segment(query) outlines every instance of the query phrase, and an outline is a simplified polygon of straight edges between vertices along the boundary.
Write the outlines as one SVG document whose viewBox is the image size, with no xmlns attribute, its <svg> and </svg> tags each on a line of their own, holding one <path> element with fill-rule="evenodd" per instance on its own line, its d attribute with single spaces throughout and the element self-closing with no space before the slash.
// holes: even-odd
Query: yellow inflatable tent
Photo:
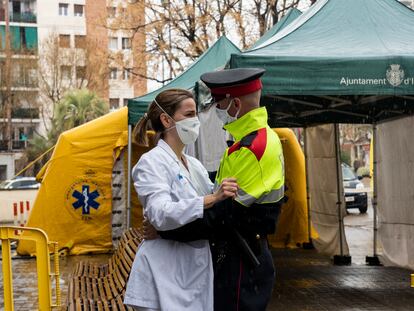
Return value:
<svg viewBox="0 0 414 311">
<path fill-rule="evenodd" d="M 68 131 L 60 136 L 50 160 L 38 175 L 42 183 L 26 226 L 41 228 L 48 234 L 49 240 L 58 242 L 60 249 L 67 248 L 71 254 L 80 254 L 92 252 L 105 252 L 112 249 L 112 177 L 114 164 L 120 156 L 123 149 L 127 148 L 127 108 L 123 108 Z M 33 242 L 21 241 L 18 247 L 18 254 L 33 254 L 35 250 Z"/>
<path fill-rule="evenodd" d="M 42 183 L 26 226 L 41 228 L 48 234 L 49 240 L 59 242 L 59 249 L 67 249 L 70 254 L 78 254 L 107 252 L 113 250 L 114 231 L 119 224 L 114 224 L 113 219 L 120 212 L 126 218 L 127 160 L 126 152 L 127 148 L 127 107 L 63 133 L 60 137 L 50 160 L 38 175 Z M 295 247 L 304 242 L 308 242 L 305 172 L 303 153 L 292 131 L 287 129 L 276 129 L 281 138 L 284 150 L 289 201 L 283 207 L 276 236 L 271 237 L 270 241 L 274 247 Z M 131 222 L 133 226 L 139 226 L 142 221 L 142 209 L 139 204 L 135 191 L 132 189 L 132 213 Z M 18 254 L 33 254 L 35 250 L 32 242 L 22 241 L 18 247 Z M 149 149 L 133 146 L 132 164 L 136 163 L 140 155 Z M 114 182 L 114 172 L 122 173 L 120 182 Z M 121 195 L 114 197 L 114 187 L 122 187 Z M 116 212 L 115 205 L 119 208 Z"/>
</svg>

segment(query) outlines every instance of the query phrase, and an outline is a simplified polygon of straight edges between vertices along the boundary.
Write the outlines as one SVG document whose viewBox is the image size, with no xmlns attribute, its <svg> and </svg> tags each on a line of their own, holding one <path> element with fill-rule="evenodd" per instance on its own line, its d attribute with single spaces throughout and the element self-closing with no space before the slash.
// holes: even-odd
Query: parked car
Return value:
<svg viewBox="0 0 414 311">
<path fill-rule="evenodd" d="M 34 178 L 36 177 L 20 177 L 22 178 L 17 178 L 9 180 L 6 180 L 0 183 L 0 189 L 4 190 L 17 189 L 38 189 L 40 185 L 40 183 Z"/>
<path fill-rule="evenodd" d="M 344 192 L 346 205 L 346 209 L 358 209 L 363 214 L 367 212 L 368 202 L 368 195 L 366 190 L 362 182 L 358 178 L 350 166 L 342 162 L 342 169 Z"/>
</svg>

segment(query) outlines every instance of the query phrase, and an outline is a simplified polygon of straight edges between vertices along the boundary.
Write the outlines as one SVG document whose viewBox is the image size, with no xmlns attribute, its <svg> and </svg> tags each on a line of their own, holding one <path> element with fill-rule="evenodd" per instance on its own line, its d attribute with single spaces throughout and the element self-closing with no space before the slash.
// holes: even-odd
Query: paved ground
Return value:
<svg viewBox="0 0 414 311">
<path fill-rule="evenodd" d="M 318 254 L 315 250 L 298 250 L 276 249 L 272 250 L 277 270 L 277 278 L 272 299 L 269 306 L 268 311 L 332 310 L 336 311 L 349 310 L 414 310 L 414 288 L 410 288 L 410 274 L 414 272 L 404 269 L 389 267 L 370 267 L 365 265 L 365 255 L 372 255 L 372 211 L 370 207 L 367 214 L 360 214 L 352 211 L 345 219 L 346 236 L 352 257 L 352 266 L 334 266 L 329 257 Z M 13 259 L 15 302 L 15 311 L 35 310 L 37 306 L 37 294 L 35 264 L 35 259 Z M 108 255 L 97 256 L 73 256 L 61 259 L 61 273 L 62 301 L 65 301 L 68 277 L 74 265 L 81 260 L 90 260 L 101 262 L 107 261 Z M 0 272 L 0 310 L 4 310 L 3 295 L 3 277 Z"/>
<path fill-rule="evenodd" d="M 317 311 L 324 310 L 373 310 L 377 311 L 388 310 L 414 310 L 414 288 L 410 288 L 410 270 L 388 267 L 370 267 L 363 265 L 354 264 L 350 266 L 333 266 L 329 258 L 318 254 L 313 250 L 304 250 L 300 249 L 292 250 L 275 249 L 273 251 L 278 277 L 271 302 L 268 309 L 270 311 L 282 310 L 287 311 L 313 310 Z M 15 296 L 15 311 L 36 310 L 37 302 L 35 264 L 35 260 L 15 259 L 13 263 Z M 107 256 L 86 256 L 70 257 L 61 261 L 62 277 L 61 283 L 63 296 L 63 302 L 66 294 L 67 278 L 74 264 L 79 260 L 90 258 L 95 261 L 105 261 Z M 4 310 L 3 298 L 0 294 L 0 310 Z M 0 275 L 0 292 L 3 293 L 2 284 L 2 275 Z"/>
<path fill-rule="evenodd" d="M 414 310 L 414 288 L 410 288 L 410 270 L 388 267 L 372 267 L 354 264 L 350 266 L 333 266 L 329 258 L 320 255 L 313 251 L 299 249 L 295 250 L 274 250 L 273 252 L 278 273 L 278 280 L 275 286 L 273 295 L 268 311 L 284 310 L 295 311 L 310 310 L 314 311 L 329 310 L 341 311 L 346 310 L 371 310 L 375 311 L 392 310 Z"/>
</svg>

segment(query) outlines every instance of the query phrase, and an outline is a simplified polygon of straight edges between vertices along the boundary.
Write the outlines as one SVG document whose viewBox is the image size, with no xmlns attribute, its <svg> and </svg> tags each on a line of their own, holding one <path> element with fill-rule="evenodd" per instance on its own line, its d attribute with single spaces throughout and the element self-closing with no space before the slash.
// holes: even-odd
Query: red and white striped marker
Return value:
<svg viewBox="0 0 414 311">
<path fill-rule="evenodd" d="M 24 227 L 25 223 L 24 206 L 24 202 L 22 201 L 20 201 L 20 210 L 19 225 L 20 227 Z"/>
<path fill-rule="evenodd" d="M 27 224 L 29 216 L 30 210 L 30 202 L 28 201 L 26 201 L 26 206 L 25 221 L 25 225 Z"/>
<path fill-rule="evenodd" d="M 13 208 L 14 222 L 14 226 L 18 226 L 18 207 L 17 203 L 13 203 Z M 15 234 L 17 235 L 18 234 L 17 230 L 15 230 Z"/>
</svg>

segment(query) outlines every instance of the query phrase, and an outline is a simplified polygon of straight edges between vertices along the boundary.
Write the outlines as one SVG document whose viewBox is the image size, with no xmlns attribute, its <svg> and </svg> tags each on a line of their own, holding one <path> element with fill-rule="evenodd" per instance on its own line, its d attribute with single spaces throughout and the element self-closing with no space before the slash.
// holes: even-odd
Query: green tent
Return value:
<svg viewBox="0 0 414 311">
<path fill-rule="evenodd" d="M 158 89 L 143 96 L 132 99 L 128 101 L 128 120 L 129 124 L 135 124 L 138 120 L 146 111 L 148 106 L 156 96 L 159 93 L 166 89 L 174 88 L 193 89 L 202 74 L 206 72 L 214 70 L 225 65 L 230 58 L 230 55 L 234 53 L 240 53 L 240 50 L 229 40 L 223 36 L 218 39 L 211 47 L 200 56 L 198 60 L 193 63 L 188 69 L 169 83 Z"/>
<path fill-rule="evenodd" d="M 250 49 L 254 49 L 256 48 L 276 34 L 287 26 L 294 20 L 302 14 L 302 12 L 296 8 L 292 8 L 287 12 L 285 16 L 283 16 L 281 20 L 278 22 L 261 37 L 254 43 Z"/>
<path fill-rule="evenodd" d="M 320 123 L 373 123 L 383 120 L 414 113 L 413 97 L 408 96 L 414 93 L 414 11 L 395 0 L 319 0 L 309 9 L 282 30 L 255 48 L 246 52 L 232 55 L 230 63 L 231 68 L 246 67 L 264 67 L 267 71 L 263 78 L 263 102 L 268 108 L 271 114 L 270 122 L 272 126 L 299 126 Z"/>
</svg>

